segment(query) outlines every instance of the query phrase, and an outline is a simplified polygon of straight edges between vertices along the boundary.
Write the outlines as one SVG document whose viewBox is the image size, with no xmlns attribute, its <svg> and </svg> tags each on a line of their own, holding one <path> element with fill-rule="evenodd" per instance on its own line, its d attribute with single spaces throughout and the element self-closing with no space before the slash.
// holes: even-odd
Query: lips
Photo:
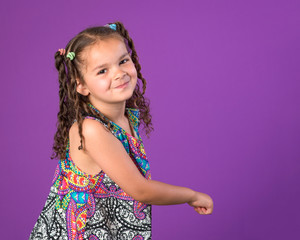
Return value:
<svg viewBox="0 0 300 240">
<path fill-rule="evenodd" d="M 130 81 L 126 82 L 116 87 L 116 88 L 120 88 L 125 86 L 125 85 Z"/>
</svg>

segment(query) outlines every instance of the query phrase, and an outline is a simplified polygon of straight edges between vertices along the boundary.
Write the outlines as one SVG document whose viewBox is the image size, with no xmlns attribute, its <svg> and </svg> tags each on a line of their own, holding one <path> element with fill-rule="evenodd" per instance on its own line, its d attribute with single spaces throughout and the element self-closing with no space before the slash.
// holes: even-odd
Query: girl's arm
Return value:
<svg viewBox="0 0 300 240">
<path fill-rule="evenodd" d="M 210 203 L 210 197 L 206 194 L 194 191 L 189 188 L 172 185 L 153 180 L 148 180 L 141 174 L 124 148 L 121 142 L 109 131 L 101 124 L 94 120 L 88 119 L 84 119 L 82 127 L 82 132 L 85 138 L 83 149 L 88 156 L 99 165 L 99 166 L 108 176 L 130 196 L 139 201 L 147 204 L 162 205 L 168 205 L 188 203 L 196 209 L 198 207 L 209 207 Z"/>
</svg>

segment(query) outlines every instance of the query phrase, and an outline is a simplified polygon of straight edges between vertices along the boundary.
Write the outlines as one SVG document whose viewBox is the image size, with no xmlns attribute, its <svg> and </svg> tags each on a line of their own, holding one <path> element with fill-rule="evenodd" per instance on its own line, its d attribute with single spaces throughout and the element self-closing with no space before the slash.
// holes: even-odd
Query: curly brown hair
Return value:
<svg viewBox="0 0 300 240">
<path fill-rule="evenodd" d="M 55 66 L 59 74 L 59 104 L 60 108 L 57 115 L 58 119 L 56 124 L 57 130 L 54 137 L 53 152 L 51 159 L 57 158 L 61 159 L 65 159 L 69 130 L 74 120 L 76 119 L 79 129 L 80 140 L 81 144 L 78 148 L 79 150 L 83 148 L 84 137 L 82 133 L 82 125 L 84 117 L 83 114 L 95 116 L 106 123 L 110 131 L 112 130 L 112 126 L 110 123 L 108 118 L 101 113 L 96 112 L 93 108 L 89 107 L 89 100 L 87 96 L 84 96 L 77 92 L 76 87 L 77 85 L 76 78 L 83 84 L 85 83 L 82 72 L 85 61 L 83 51 L 88 47 L 96 43 L 97 41 L 112 38 L 118 38 L 123 40 L 126 45 L 127 49 L 131 54 L 131 58 L 137 71 L 137 78 L 140 79 L 137 83 L 131 98 L 126 101 L 126 107 L 131 108 L 138 108 L 140 112 L 140 126 L 143 122 L 143 129 L 146 129 L 146 135 L 149 139 L 149 133 L 153 130 L 149 105 L 150 101 L 146 98 L 144 96 L 146 89 L 146 82 L 141 73 L 141 67 L 139 63 L 138 58 L 133 41 L 122 23 L 118 21 L 110 24 L 116 24 L 116 30 L 106 26 L 98 26 L 86 28 L 69 41 L 65 49 L 66 54 L 62 55 L 59 50 L 55 54 Z M 76 56 L 72 61 L 66 57 L 69 52 L 74 52 Z M 140 90 L 140 82 L 142 82 L 142 87 L 143 91 Z"/>
</svg>

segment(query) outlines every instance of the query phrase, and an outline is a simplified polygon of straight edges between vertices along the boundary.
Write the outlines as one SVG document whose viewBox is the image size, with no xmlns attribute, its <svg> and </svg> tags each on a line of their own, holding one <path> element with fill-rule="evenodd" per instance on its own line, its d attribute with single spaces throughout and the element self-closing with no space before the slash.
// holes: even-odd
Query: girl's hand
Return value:
<svg viewBox="0 0 300 240">
<path fill-rule="evenodd" d="M 191 206 L 195 208 L 193 209 L 198 213 L 202 215 L 204 215 L 211 214 L 213 210 L 213 202 L 212 198 L 208 195 L 204 193 L 198 192 L 195 191 L 195 196 L 193 200 L 187 203 Z"/>
</svg>

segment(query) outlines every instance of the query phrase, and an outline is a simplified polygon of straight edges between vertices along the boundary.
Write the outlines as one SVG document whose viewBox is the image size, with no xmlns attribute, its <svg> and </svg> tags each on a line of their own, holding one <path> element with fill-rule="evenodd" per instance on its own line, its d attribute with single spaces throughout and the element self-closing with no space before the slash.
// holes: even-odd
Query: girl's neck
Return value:
<svg viewBox="0 0 300 240">
<path fill-rule="evenodd" d="M 126 119 L 125 113 L 126 114 L 125 108 L 126 102 L 118 104 L 113 105 L 106 105 L 102 104 L 94 103 L 91 100 L 90 103 L 98 110 L 113 122 L 117 124 L 120 123 L 122 123 L 127 120 Z"/>
</svg>

